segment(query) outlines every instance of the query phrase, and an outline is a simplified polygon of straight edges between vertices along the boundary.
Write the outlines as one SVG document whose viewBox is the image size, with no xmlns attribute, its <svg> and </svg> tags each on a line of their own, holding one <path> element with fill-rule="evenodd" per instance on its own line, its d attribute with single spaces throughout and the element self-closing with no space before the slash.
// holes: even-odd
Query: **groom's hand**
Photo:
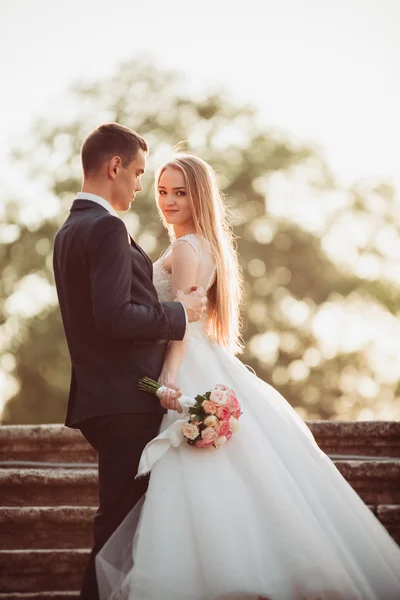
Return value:
<svg viewBox="0 0 400 600">
<path fill-rule="evenodd" d="M 176 300 L 180 301 L 185 307 L 189 323 L 198 321 L 205 312 L 207 304 L 207 299 L 204 288 L 201 286 L 193 286 L 190 293 L 186 294 L 181 290 L 177 290 Z"/>
<path fill-rule="evenodd" d="M 160 404 L 168 410 L 174 410 L 178 412 L 178 413 L 182 413 L 182 410 L 178 401 L 178 400 L 182 395 L 182 391 L 179 387 L 174 384 L 167 381 L 159 382 L 168 389 L 163 392 L 160 399 Z"/>
</svg>

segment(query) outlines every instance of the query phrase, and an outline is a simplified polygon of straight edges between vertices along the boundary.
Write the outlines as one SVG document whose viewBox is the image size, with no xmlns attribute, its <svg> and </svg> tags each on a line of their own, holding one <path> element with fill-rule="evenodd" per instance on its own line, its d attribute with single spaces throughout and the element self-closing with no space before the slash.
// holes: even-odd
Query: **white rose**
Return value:
<svg viewBox="0 0 400 600">
<path fill-rule="evenodd" d="M 229 426 L 231 431 L 234 432 L 238 430 L 240 426 L 239 422 L 235 417 L 231 416 L 229 420 Z"/>
<path fill-rule="evenodd" d="M 227 401 L 227 397 L 226 393 L 222 390 L 213 390 L 210 395 L 210 399 L 215 405 L 220 406 L 224 405 Z"/>
<path fill-rule="evenodd" d="M 214 443 L 215 446 L 218 447 L 222 446 L 222 445 L 226 444 L 227 440 L 226 436 L 219 436 L 215 442 Z"/>
<path fill-rule="evenodd" d="M 218 420 L 214 415 L 210 415 L 204 420 L 204 424 L 208 427 L 213 427 L 217 424 Z"/>
<path fill-rule="evenodd" d="M 199 434 L 199 430 L 197 426 L 193 423 L 187 423 L 183 425 L 182 430 L 183 435 L 187 438 L 191 440 L 195 440 L 198 436 Z"/>
</svg>

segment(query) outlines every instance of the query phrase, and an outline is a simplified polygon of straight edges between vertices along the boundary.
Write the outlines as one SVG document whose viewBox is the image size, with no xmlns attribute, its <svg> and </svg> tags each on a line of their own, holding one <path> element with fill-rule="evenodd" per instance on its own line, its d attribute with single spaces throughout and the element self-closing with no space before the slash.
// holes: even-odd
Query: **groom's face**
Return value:
<svg viewBox="0 0 400 600">
<path fill-rule="evenodd" d="M 141 177 L 144 174 L 146 166 L 146 153 L 141 149 L 139 149 L 138 153 L 129 165 L 125 167 L 121 166 L 118 171 L 118 175 L 115 180 L 115 187 L 114 200 L 113 204 L 115 209 L 121 211 L 128 211 L 136 194 L 142 190 Z"/>
</svg>

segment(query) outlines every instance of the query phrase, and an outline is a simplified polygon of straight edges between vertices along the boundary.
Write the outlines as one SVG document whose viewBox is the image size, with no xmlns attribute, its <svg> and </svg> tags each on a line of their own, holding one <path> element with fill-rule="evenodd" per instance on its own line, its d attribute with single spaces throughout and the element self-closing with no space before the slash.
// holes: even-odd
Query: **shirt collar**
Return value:
<svg viewBox="0 0 400 600">
<path fill-rule="evenodd" d="M 80 200 L 86 199 L 94 202 L 100 205 L 104 208 L 111 214 L 119 218 L 118 214 L 108 201 L 101 197 L 97 195 L 91 193 L 83 192 L 78 192 L 75 197 Z"/>
</svg>

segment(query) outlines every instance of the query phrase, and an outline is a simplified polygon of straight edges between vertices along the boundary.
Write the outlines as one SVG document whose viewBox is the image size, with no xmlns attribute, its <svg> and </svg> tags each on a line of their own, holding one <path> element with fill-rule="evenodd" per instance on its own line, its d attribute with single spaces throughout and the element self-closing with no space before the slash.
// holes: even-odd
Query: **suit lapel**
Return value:
<svg viewBox="0 0 400 600">
<path fill-rule="evenodd" d="M 150 258 L 147 254 L 140 246 L 140 245 L 135 242 L 133 238 L 129 235 L 131 246 L 140 252 L 146 261 L 150 269 L 152 275 L 152 262 Z"/>
</svg>

